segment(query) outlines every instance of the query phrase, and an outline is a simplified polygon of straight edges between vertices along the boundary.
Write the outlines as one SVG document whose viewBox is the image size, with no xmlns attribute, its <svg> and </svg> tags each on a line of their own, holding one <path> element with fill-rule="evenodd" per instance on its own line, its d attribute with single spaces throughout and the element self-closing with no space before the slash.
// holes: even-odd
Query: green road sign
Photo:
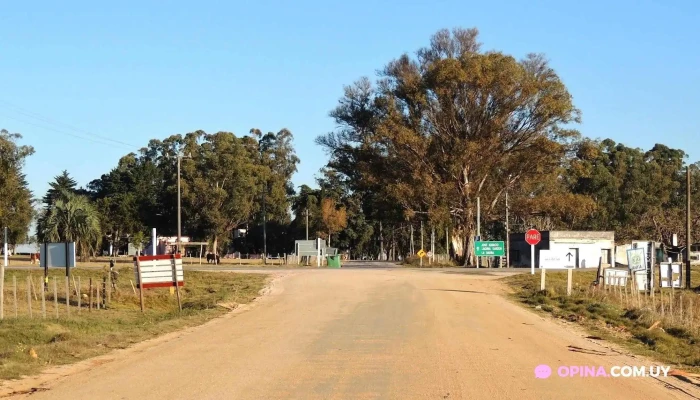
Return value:
<svg viewBox="0 0 700 400">
<path fill-rule="evenodd" d="M 495 256 L 496 257 L 505 256 L 505 245 L 503 241 L 475 241 L 475 255 L 481 257 Z"/>
</svg>

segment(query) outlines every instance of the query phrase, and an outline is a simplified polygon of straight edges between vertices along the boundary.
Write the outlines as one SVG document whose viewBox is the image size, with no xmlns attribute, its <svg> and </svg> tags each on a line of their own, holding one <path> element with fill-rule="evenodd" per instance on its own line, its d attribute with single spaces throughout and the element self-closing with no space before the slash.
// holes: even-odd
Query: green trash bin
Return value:
<svg viewBox="0 0 700 400">
<path fill-rule="evenodd" d="M 338 255 L 334 255 L 336 256 L 327 256 L 327 264 L 329 268 L 341 268 L 340 256 Z"/>
</svg>

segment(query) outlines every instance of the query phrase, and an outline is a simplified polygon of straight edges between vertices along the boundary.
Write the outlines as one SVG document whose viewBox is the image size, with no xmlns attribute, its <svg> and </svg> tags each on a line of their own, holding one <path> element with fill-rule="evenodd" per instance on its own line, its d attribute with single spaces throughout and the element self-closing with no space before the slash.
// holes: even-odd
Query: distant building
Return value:
<svg viewBox="0 0 700 400">
<path fill-rule="evenodd" d="M 17 255 L 26 255 L 35 254 L 40 252 L 39 245 L 36 243 L 29 243 L 25 244 L 16 244 L 14 247 L 14 254 Z"/>
<path fill-rule="evenodd" d="M 157 255 L 173 254 L 176 250 L 177 244 L 177 236 L 173 237 L 157 237 Z M 152 255 L 152 242 L 150 241 L 144 246 L 142 251 L 144 255 Z M 181 239 L 181 243 L 190 243 L 190 238 L 182 235 Z"/>
<path fill-rule="evenodd" d="M 610 266 L 615 266 L 615 245 L 614 232 L 610 231 L 541 231 L 542 238 L 539 244 L 535 246 L 535 265 L 539 268 L 539 250 L 552 250 L 570 258 L 576 268 L 597 268 L 600 263 Z M 531 247 L 525 240 L 525 233 L 512 233 L 510 237 L 510 265 L 515 266 L 529 267 L 531 262 Z"/>
<path fill-rule="evenodd" d="M 245 237 L 247 233 L 247 230 L 245 229 L 236 229 L 233 231 L 233 235 L 234 239 L 240 238 L 241 237 Z"/>
</svg>

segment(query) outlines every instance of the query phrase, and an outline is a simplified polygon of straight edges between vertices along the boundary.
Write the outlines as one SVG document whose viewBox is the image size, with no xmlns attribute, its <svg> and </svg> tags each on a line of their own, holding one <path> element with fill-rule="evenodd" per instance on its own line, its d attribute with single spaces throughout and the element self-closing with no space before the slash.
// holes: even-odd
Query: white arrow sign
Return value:
<svg viewBox="0 0 700 400">
<path fill-rule="evenodd" d="M 572 258 L 566 254 L 562 254 L 561 252 L 556 252 L 552 250 L 540 250 L 539 254 L 540 256 L 540 269 L 566 269 L 575 268 L 571 261 L 568 260 Z"/>
</svg>

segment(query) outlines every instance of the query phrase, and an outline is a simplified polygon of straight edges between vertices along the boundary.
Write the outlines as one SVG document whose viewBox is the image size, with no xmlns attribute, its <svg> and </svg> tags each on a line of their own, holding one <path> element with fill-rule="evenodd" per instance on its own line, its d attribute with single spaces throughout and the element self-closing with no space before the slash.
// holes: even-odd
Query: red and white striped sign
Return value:
<svg viewBox="0 0 700 400">
<path fill-rule="evenodd" d="M 184 286 L 184 274 L 182 266 L 182 259 L 180 254 L 145 256 L 134 257 L 135 276 L 138 288 L 142 288 L 138 273 L 137 262 L 140 266 L 141 272 L 141 276 L 143 280 L 143 288 L 174 287 L 177 279 L 177 286 Z"/>
</svg>

